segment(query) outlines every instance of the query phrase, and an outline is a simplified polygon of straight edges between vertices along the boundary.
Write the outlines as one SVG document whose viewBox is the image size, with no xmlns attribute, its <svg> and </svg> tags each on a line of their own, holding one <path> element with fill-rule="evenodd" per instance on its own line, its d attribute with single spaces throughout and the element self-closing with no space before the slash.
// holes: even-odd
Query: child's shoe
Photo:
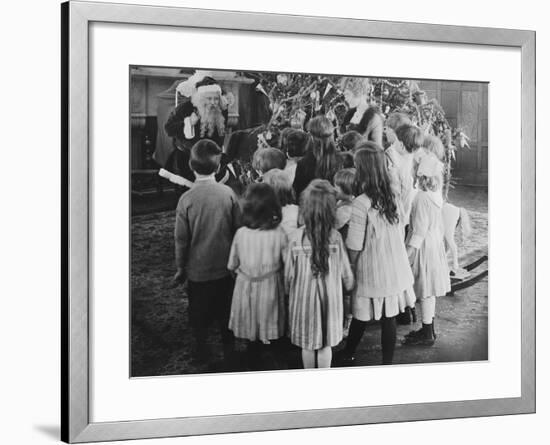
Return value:
<svg viewBox="0 0 550 445">
<path fill-rule="evenodd" d="M 412 330 L 407 334 L 405 334 L 405 338 L 413 337 L 417 337 L 424 334 L 423 333 L 422 328 L 421 328 L 417 330 Z"/>
<path fill-rule="evenodd" d="M 454 278 L 459 280 L 463 280 L 467 278 L 472 274 L 465 269 L 461 268 L 458 268 L 456 269 L 451 270 L 450 274 L 451 278 Z"/>
<path fill-rule="evenodd" d="M 433 324 L 423 324 L 422 329 L 415 331 L 411 331 L 402 341 L 403 346 L 432 346 L 435 342 Z"/>
<path fill-rule="evenodd" d="M 411 309 L 412 308 L 406 307 L 404 311 L 405 312 L 398 313 L 396 317 L 395 316 L 397 324 L 402 325 L 404 325 L 411 324 L 412 320 L 412 313 Z"/>
</svg>

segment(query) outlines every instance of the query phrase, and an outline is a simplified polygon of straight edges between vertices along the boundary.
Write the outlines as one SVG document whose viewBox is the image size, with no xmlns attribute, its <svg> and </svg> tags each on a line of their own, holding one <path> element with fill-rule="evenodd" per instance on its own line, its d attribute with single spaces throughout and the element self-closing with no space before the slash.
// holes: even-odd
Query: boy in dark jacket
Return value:
<svg viewBox="0 0 550 445">
<path fill-rule="evenodd" d="M 221 158 L 221 151 L 218 145 L 211 140 L 205 139 L 196 143 L 191 150 L 189 164 L 196 177 L 193 187 L 180 197 L 176 211 L 175 234 L 175 249 L 177 272 L 174 278 L 179 284 L 188 281 L 189 309 L 189 317 L 196 342 L 197 353 L 204 359 L 206 355 L 206 333 L 209 322 L 214 319 L 218 322 L 226 354 L 232 349 L 233 337 L 228 325 L 234 281 L 227 268 L 228 259 L 233 237 L 240 223 L 240 209 L 236 195 L 228 186 L 216 182 L 215 177 Z"/>
</svg>

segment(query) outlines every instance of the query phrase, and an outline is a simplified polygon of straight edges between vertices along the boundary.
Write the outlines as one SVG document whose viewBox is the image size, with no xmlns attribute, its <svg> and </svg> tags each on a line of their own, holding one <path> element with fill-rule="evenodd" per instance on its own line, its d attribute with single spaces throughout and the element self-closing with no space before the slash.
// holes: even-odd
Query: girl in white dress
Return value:
<svg viewBox="0 0 550 445">
<path fill-rule="evenodd" d="M 469 272 L 459 266 L 458 257 L 458 247 L 455 241 L 455 233 L 458 229 L 462 240 L 466 239 L 471 232 L 470 220 L 468 212 L 465 208 L 455 206 L 449 202 L 443 196 L 444 202 L 442 207 L 442 211 L 444 234 L 444 239 L 447 252 L 451 254 L 451 275 L 457 278 L 464 279 L 470 275 Z M 443 144 L 440 138 L 434 135 L 426 135 L 424 138 L 423 148 L 416 153 L 415 160 L 415 177 L 421 160 L 423 156 L 436 156 L 439 161 L 443 163 L 445 160 L 445 152 Z M 444 166 L 442 163 L 441 168 L 441 184 L 443 184 L 443 174 Z"/>
<path fill-rule="evenodd" d="M 243 209 L 243 227 L 238 229 L 233 240 L 228 263 L 228 269 L 237 274 L 232 300 L 229 327 L 234 333 L 235 337 L 249 340 L 249 359 L 256 364 L 261 343 L 268 343 L 283 336 L 285 331 L 284 280 L 284 257 L 286 253 L 287 237 L 280 225 L 281 217 L 281 209 L 272 187 L 262 183 L 256 183 L 248 186 L 244 196 Z"/>
<path fill-rule="evenodd" d="M 345 348 L 342 355 L 342 364 L 352 364 L 357 347 L 365 330 L 368 320 L 380 320 L 382 333 L 382 364 L 392 364 L 396 338 L 396 325 L 395 316 L 404 311 L 407 306 L 414 306 L 413 278 L 407 257 L 403 236 L 403 228 L 399 217 L 397 203 L 391 186 L 384 152 L 380 146 L 372 142 L 362 142 L 355 156 L 355 164 L 357 171 L 356 182 L 362 193 L 353 200 L 351 219 L 346 243 L 356 276 L 356 286 L 352 294 L 352 310 L 353 318 Z"/>
<path fill-rule="evenodd" d="M 418 185 L 419 189 L 413 201 L 410 220 L 410 229 L 406 240 L 408 257 L 412 268 L 415 280 L 414 285 L 416 296 L 419 300 L 422 314 L 422 328 L 407 335 L 403 344 L 408 345 L 433 345 L 435 340 L 434 322 L 436 301 L 436 297 L 447 295 L 450 290 L 449 270 L 444 245 L 444 234 L 442 213 L 443 201 L 441 190 L 441 162 L 434 156 L 422 156 L 417 172 Z"/>
</svg>

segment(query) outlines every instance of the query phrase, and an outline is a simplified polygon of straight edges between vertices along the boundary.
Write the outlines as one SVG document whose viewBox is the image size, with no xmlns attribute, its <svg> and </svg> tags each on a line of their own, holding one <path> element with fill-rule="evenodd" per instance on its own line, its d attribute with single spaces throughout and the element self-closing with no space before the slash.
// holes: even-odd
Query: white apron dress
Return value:
<svg viewBox="0 0 550 445">
<path fill-rule="evenodd" d="M 390 224 L 382 214 L 371 206 L 371 200 L 363 193 L 353 201 L 352 212 L 346 244 L 349 250 L 360 251 L 355 269 L 356 279 L 356 285 L 352 295 L 352 311 L 353 317 L 361 321 L 378 320 L 383 316 L 392 317 L 404 311 L 406 307 L 414 307 L 416 299 L 413 289 L 413 278 L 406 251 L 403 236 L 403 227 L 401 223 Z"/>
<path fill-rule="evenodd" d="M 450 281 L 448 264 L 444 244 L 444 233 L 442 211 L 443 201 L 441 192 L 435 192 L 419 190 L 414 199 L 411 212 L 409 231 L 406 244 L 417 248 L 412 264 L 412 269 L 415 280 L 414 289 L 418 299 L 434 296 L 445 296 L 450 290 Z"/>
</svg>

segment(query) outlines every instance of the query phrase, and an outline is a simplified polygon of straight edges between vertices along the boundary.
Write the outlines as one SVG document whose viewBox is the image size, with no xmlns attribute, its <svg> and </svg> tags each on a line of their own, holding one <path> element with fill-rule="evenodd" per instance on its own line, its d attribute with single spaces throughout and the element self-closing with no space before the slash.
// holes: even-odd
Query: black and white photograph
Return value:
<svg viewBox="0 0 550 445">
<path fill-rule="evenodd" d="M 550 339 L 543 318 L 550 310 L 544 287 L 550 232 L 546 230 L 550 153 L 545 147 L 545 124 L 549 120 L 550 32 L 544 3 L 528 0 L 515 8 L 468 0 L 448 6 L 434 0 L 366 2 L 175 0 L 32 0 L 10 3 L 3 25 L 3 101 L 4 143 L 2 244 L 2 411 L 5 415 L 2 444 L 101 443 L 239 445 L 406 443 L 412 439 L 456 445 L 489 441 L 506 445 L 548 435 L 550 359 L 542 351 Z"/>
<path fill-rule="evenodd" d="M 130 66 L 130 164 L 131 168 L 130 341 L 131 377 L 342 367 L 488 361 L 488 82 L 348 76 L 312 73 L 234 71 L 206 68 Z"/>
</svg>

